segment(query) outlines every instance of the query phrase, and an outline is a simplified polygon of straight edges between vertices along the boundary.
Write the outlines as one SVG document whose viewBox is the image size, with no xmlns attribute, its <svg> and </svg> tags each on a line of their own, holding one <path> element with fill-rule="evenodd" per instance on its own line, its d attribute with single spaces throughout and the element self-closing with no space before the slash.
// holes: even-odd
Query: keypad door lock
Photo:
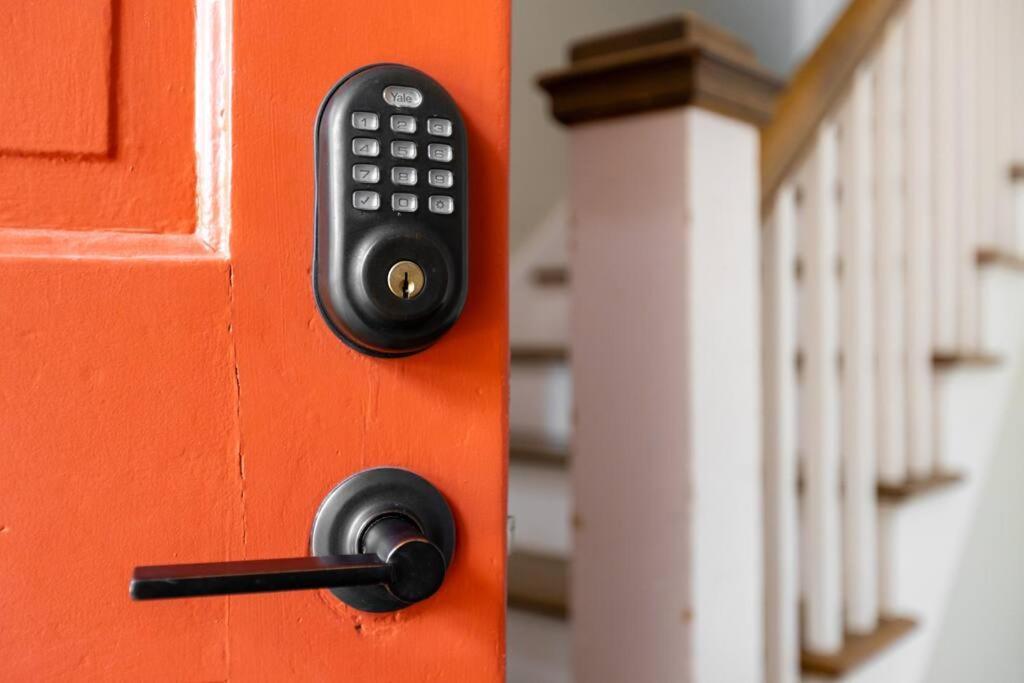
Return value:
<svg viewBox="0 0 1024 683">
<path fill-rule="evenodd" d="M 440 84 L 422 72 L 397 64 L 378 64 L 359 69 L 339 81 L 326 95 L 316 119 L 316 208 L 314 238 L 313 286 L 318 308 L 331 330 L 348 345 L 368 355 L 383 357 L 407 356 L 431 346 L 456 322 L 465 302 L 468 283 L 468 172 L 466 130 L 455 101 Z"/>
</svg>

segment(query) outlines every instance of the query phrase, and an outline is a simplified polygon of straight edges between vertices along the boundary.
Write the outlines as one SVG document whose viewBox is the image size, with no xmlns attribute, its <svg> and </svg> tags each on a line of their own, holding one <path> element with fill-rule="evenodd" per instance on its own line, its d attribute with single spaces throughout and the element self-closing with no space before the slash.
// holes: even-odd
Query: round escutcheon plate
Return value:
<svg viewBox="0 0 1024 683">
<path fill-rule="evenodd" d="M 420 528 L 424 536 L 442 550 L 446 565 L 450 568 L 455 546 L 455 524 L 450 508 L 441 493 L 425 479 L 405 469 L 381 467 L 360 472 L 339 483 L 323 500 L 314 518 L 311 534 L 311 554 L 317 556 L 363 554 L 362 537 L 372 521 L 388 515 L 403 515 L 414 521 Z M 408 603 L 398 599 L 383 585 L 335 588 L 330 590 L 338 599 L 359 610 L 373 612 L 393 611 L 407 607 Z"/>
</svg>

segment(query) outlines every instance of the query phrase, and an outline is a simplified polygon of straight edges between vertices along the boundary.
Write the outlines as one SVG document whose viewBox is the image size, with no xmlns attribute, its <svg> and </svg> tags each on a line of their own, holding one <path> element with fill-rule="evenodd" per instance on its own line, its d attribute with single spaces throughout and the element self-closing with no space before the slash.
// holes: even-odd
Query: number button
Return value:
<svg viewBox="0 0 1024 683">
<path fill-rule="evenodd" d="M 396 158 L 407 159 L 415 159 L 417 156 L 417 148 L 416 143 L 409 141 L 391 141 L 391 155 Z"/>
<path fill-rule="evenodd" d="M 377 211 L 380 207 L 380 197 L 378 193 L 374 191 L 361 190 L 353 193 L 353 208 L 370 211 Z"/>
<path fill-rule="evenodd" d="M 418 177 L 416 169 L 411 167 L 394 167 L 391 171 L 391 179 L 393 184 L 405 186 L 413 186 L 417 184 Z"/>
<path fill-rule="evenodd" d="M 369 157 L 377 157 L 380 153 L 379 143 L 376 139 L 368 138 L 354 138 L 352 142 L 352 148 L 353 152 L 356 156 Z"/>
<path fill-rule="evenodd" d="M 429 118 L 427 124 L 428 132 L 432 135 L 442 137 L 450 137 L 452 134 L 452 123 L 450 120 L 442 118 Z"/>
<path fill-rule="evenodd" d="M 453 151 L 451 146 L 446 144 L 429 144 L 427 152 L 429 158 L 436 161 L 449 162 L 453 159 Z"/>
<path fill-rule="evenodd" d="M 380 179 L 380 171 L 379 167 L 371 164 L 354 164 L 352 171 L 353 179 L 358 182 L 371 184 L 378 183 Z"/>
<path fill-rule="evenodd" d="M 396 193 L 392 195 L 392 209 L 399 212 L 415 212 L 418 207 L 418 200 L 416 194 L 404 193 Z"/>
<path fill-rule="evenodd" d="M 376 131 L 379 127 L 379 118 L 377 114 L 372 112 L 353 112 L 351 119 L 352 125 L 356 130 Z"/>
<path fill-rule="evenodd" d="M 392 115 L 390 119 L 390 126 L 392 131 L 399 133 L 411 134 L 416 132 L 417 126 L 416 120 L 413 116 L 405 115 Z"/>
<path fill-rule="evenodd" d="M 454 202 L 453 197 L 441 195 L 433 195 L 429 197 L 429 209 L 431 213 L 448 215 L 453 213 L 454 209 Z"/>
<path fill-rule="evenodd" d="M 453 184 L 453 174 L 451 171 L 442 169 L 431 169 L 428 173 L 428 182 L 430 186 L 441 188 L 450 188 Z"/>
</svg>

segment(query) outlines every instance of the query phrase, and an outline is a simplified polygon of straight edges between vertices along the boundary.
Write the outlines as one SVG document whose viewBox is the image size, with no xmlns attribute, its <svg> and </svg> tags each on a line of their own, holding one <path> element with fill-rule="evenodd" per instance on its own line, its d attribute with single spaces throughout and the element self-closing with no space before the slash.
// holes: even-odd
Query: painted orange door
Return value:
<svg viewBox="0 0 1024 683">
<path fill-rule="evenodd" d="M 0 32 L 0 393 L 0 680 L 499 681 L 503 675 L 506 392 L 506 206 L 508 107 L 508 1 L 504 0 L 289 0 L 39 0 L 6 6 Z M 320 100 L 338 78 L 366 63 L 407 63 L 435 77 L 458 101 L 469 129 L 471 209 L 470 294 L 461 320 L 435 347 L 410 358 L 383 361 L 357 354 L 333 336 L 318 316 L 310 286 L 313 204 L 313 123 Z M 445 494 L 455 513 L 460 541 L 446 581 L 437 596 L 399 612 L 379 616 L 356 612 L 322 591 L 141 603 L 130 603 L 126 589 L 133 565 L 305 555 L 312 516 L 325 493 L 346 476 L 378 464 L 407 467 L 429 479 Z"/>
</svg>

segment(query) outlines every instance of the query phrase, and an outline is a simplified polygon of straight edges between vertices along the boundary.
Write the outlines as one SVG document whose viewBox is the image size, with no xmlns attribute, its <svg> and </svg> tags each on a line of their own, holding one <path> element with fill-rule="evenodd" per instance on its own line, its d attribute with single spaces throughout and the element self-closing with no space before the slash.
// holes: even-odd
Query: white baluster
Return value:
<svg viewBox="0 0 1024 683">
<path fill-rule="evenodd" d="M 996 46 L 995 50 L 996 134 L 996 152 L 994 173 L 996 210 L 995 215 L 996 226 L 995 241 L 1001 248 L 1012 251 L 1015 247 L 1014 232 L 1013 190 L 1009 172 L 1017 158 L 1015 146 L 1016 128 L 1020 127 L 1021 119 L 1014 119 L 1014 99 L 1016 92 L 1020 89 L 1019 76 L 1021 72 L 1015 70 L 1014 59 L 1017 48 L 1016 34 L 1022 24 L 1016 23 L 1018 19 L 1018 8 L 1024 6 L 1020 0 L 993 0 L 996 4 L 994 28 Z"/>
<path fill-rule="evenodd" d="M 1011 164 L 1024 163 L 1024 87 L 1020 87 L 1020 78 L 1024 71 L 1024 43 L 1018 36 L 1020 27 L 1024 25 L 1024 3 L 1017 0 L 1007 0 L 1012 8 L 1011 16 L 1007 23 L 1011 34 L 1010 43 L 1012 50 L 1010 70 L 1006 86 L 1012 93 L 1012 110 L 1011 127 L 1013 135 Z M 1007 247 L 1014 253 L 1024 253 L 1024 182 L 1016 178 L 1011 184 L 1012 207 L 1011 226 Z"/>
<path fill-rule="evenodd" d="M 932 339 L 932 235 L 934 228 L 932 195 L 931 4 L 929 0 L 914 0 L 907 11 L 906 126 L 905 134 L 906 146 L 906 310 L 907 426 L 909 470 L 911 477 L 924 478 L 933 474 L 936 460 L 934 442 Z"/>
<path fill-rule="evenodd" d="M 957 348 L 963 351 L 977 351 L 979 327 L 977 318 L 978 300 L 977 266 L 976 262 L 979 184 L 978 180 L 979 166 L 979 126 L 978 107 L 979 93 L 978 0 L 958 0 L 958 22 L 957 29 L 959 34 L 957 100 L 959 108 L 959 157 L 956 164 L 960 199 L 959 216 L 956 226 L 958 235 L 956 261 L 959 274 L 957 300 Z"/>
<path fill-rule="evenodd" d="M 800 324 L 804 359 L 800 401 L 801 446 L 804 452 L 804 537 L 807 542 L 802 554 L 805 595 L 804 647 L 812 652 L 829 653 L 838 651 L 843 643 L 843 628 L 841 586 L 841 553 L 838 410 L 839 396 L 837 360 L 838 356 L 837 210 L 836 193 L 837 169 L 837 138 L 835 125 L 827 122 L 819 130 L 815 147 L 808 160 L 803 181 L 803 197 L 798 213 L 802 269 Z"/>
<path fill-rule="evenodd" d="M 793 360 L 796 353 L 796 285 L 794 271 L 796 256 L 796 202 L 794 189 L 788 184 L 777 192 L 773 214 L 763 232 L 763 325 L 765 465 L 765 518 L 766 680 L 770 683 L 794 683 L 799 680 L 799 638 L 798 611 L 799 593 L 797 488 L 796 399 L 797 378 Z"/>
<path fill-rule="evenodd" d="M 996 183 L 997 151 L 995 62 L 997 43 L 997 33 L 994 23 L 996 13 L 995 0 L 972 0 L 976 6 L 975 38 L 977 51 L 975 66 L 975 85 L 977 98 L 974 104 L 974 113 L 977 129 L 976 148 L 977 166 L 975 242 L 979 245 L 991 245 L 996 243 L 996 219 L 997 205 L 994 200 Z"/>
<path fill-rule="evenodd" d="M 904 131 L 903 127 L 905 32 L 902 18 L 896 18 L 888 25 L 879 57 L 877 76 L 875 179 L 876 183 L 876 281 L 878 377 L 877 390 L 878 444 L 878 474 L 881 481 L 891 484 L 901 484 L 907 480 L 905 317 L 906 313 L 904 270 L 905 248 Z"/>
<path fill-rule="evenodd" d="M 876 629 L 878 618 L 877 514 L 876 502 L 877 472 L 876 466 L 875 395 L 876 380 L 874 325 L 874 237 L 873 144 L 874 84 L 869 65 L 855 74 L 851 93 L 841 115 L 840 177 L 841 181 L 840 244 L 843 265 L 841 282 L 842 416 L 844 579 L 847 630 L 853 633 L 867 633 Z"/>
<path fill-rule="evenodd" d="M 933 188 L 934 210 L 933 257 L 932 285 L 933 289 L 933 342 L 936 348 L 945 351 L 955 350 L 957 343 L 957 297 L 959 274 L 957 263 L 957 226 L 959 219 L 959 203 L 958 138 L 960 130 L 957 113 L 960 94 L 958 89 L 957 38 L 958 0 L 932 0 L 932 38 L 931 42 L 933 89 L 931 98 L 932 108 Z"/>
</svg>

